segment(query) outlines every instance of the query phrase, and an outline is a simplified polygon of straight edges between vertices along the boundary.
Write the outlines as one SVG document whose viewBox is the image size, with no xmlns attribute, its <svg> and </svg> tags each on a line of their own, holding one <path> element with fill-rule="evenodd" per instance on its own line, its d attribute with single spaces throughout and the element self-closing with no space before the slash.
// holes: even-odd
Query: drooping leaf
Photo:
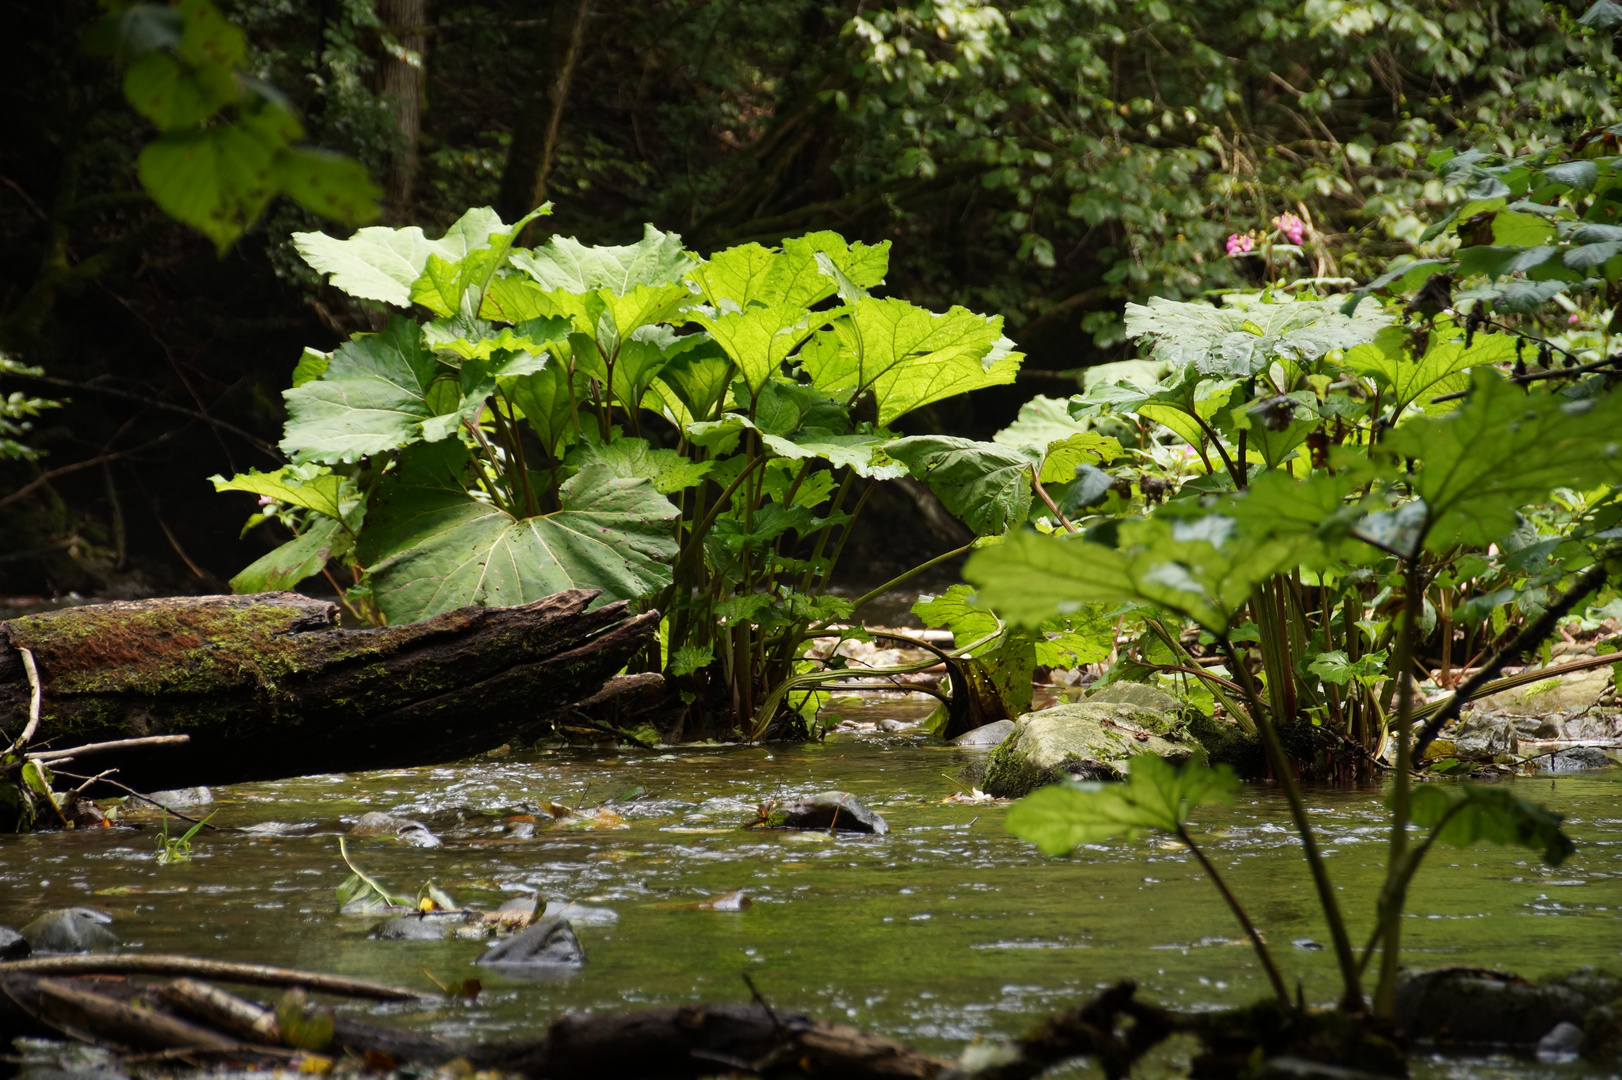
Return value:
<svg viewBox="0 0 1622 1080">
<path fill-rule="evenodd" d="M 1561 826 L 1565 816 L 1523 799 L 1504 785 L 1479 785 L 1440 782 L 1416 785 L 1411 792 L 1411 817 L 1415 824 L 1429 829 L 1442 825 L 1437 840 L 1460 848 L 1482 841 L 1505 846 L 1516 846 L 1539 852 L 1545 863 L 1558 867 L 1576 848 Z"/>
<path fill-rule="evenodd" d="M 602 589 L 606 599 L 641 599 L 669 585 L 676 548 L 673 532 L 678 511 L 648 480 L 616 478 L 600 465 L 584 469 L 561 486 L 562 509 L 552 514 L 520 519 L 469 494 L 467 453 L 458 441 L 413 446 L 374 495 L 357 555 L 367 566 L 379 604 L 392 623 L 413 621 L 469 604 L 518 605 L 571 588 Z"/>
<path fill-rule="evenodd" d="M 662 232 L 648 223 L 641 241 L 633 245 L 588 247 L 571 237 L 554 237 L 546 244 L 529 252 L 519 251 L 512 256 L 512 264 L 529 274 L 543 289 L 579 293 L 605 289 L 622 296 L 641 286 L 657 288 L 677 283 L 695 265 L 684 250 L 679 234 Z"/>
<path fill-rule="evenodd" d="M 340 521 L 330 517 L 322 517 L 313 520 L 304 532 L 255 561 L 229 581 L 234 594 L 247 594 L 291 590 L 305 580 L 321 572 L 333 555 L 335 546 L 345 538 Z"/>
<path fill-rule="evenodd" d="M 1067 855 L 1077 847 L 1123 835 L 1132 836 L 1148 831 L 1175 832 L 1187 822 L 1190 812 L 1197 807 L 1232 803 L 1239 784 L 1228 766 L 1211 767 L 1192 761 L 1178 767 L 1151 753 L 1133 757 L 1127 779 L 1123 784 L 1055 785 L 1042 788 L 1011 806 L 1004 824 L 1007 831 L 1035 844 L 1046 855 Z"/>
<path fill-rule="evenodd" d="M 1117 439 L 1088 430 L 1048 445 L 1041 467 L 1040 480 L 1045 484 L 1068 482 L 1076 478 L 1078 467 L 1106 464 L 1121 456 L 1122 449 Z"/>
<path fill-rule="evenodd" d="M 295 466 L 287 466 L 272 473 L 262 473 L 254 469 L 227 480 L 220 476 L 210 477 L 216 491 L 242 491 L 271 498 L 280 502 L 309 509 L 333 519 L 341 518 L 340 493 L 344 478 L 325 470 Z"/>
<path fill-rule="evenodd" d="M 996 535 L 1024 522 L 1029 513 L 1032 496 L 1032 475 L 1037 462 L 1026 450 L 946 436 L 918 436 L 896 440 L 883 447 L 890 457 L 907 465 L 915 478 L 925 481 L 949 510 L 979 535 Z"/>
<path fill-rule="evenodd" d="M 1428 509 L 1427 547 L 1438 551 L 1461 541 L 1485 546 L 1513 530 L 1519 508 L 1543 501 L 1554 487 L 1584 488 L 1622 481 L 1622 397 L 1614 393 L 1576 400 L 1549 393 L 1528 395 L 1490 369 L 1476 368 L 1469 399 L 1455 412 L 1442 417 L 1417 419 L 1390 432 L 1378 445 L 1379 454 L 1391 460 L 1416 459 L 1419 464 L 1410 487 Z"/>
<path fill-rule="evenodd" d="M 284 392 L 290 415 L 280 447 L 295 462 L 354 462 L 365 456 L 398 449 L 420 438 L 441 438 L 453 431 L 462 413 L 457 409 L 441 413 L 430 404 L 429 390 L 441 370 L 437 358 L 422 344 L 420 327 L 411 320 L 396 316 L 382 333 L 354 337 L 336 350 L 324 375 Z M 482 407 L 482 397 L 472 404 Z"/>
<path fill-rule="evenodd" d="M 801 363 L 816 388 L 829 392 L 872 392 L 878 405 L 878 423 L 884 426 L 913 409 L 956 394 L 1013 381 L 1023 357 L 1002 334 L 1002 317 L 984 317 L 957 306 L 939 315 L 900 300 L 866 298 L 852 305 L 851 312 L 817 335 L 799 352 Z"/>
</svg>

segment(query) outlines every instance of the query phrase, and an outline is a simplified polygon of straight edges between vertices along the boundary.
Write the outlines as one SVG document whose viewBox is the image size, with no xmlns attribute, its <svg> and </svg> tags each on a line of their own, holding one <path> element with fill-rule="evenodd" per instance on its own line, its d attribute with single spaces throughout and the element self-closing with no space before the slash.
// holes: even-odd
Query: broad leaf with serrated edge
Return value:
<svg viewBox="0 0 1622 1080">
<path fill-rule="evenodd" d="M 321 572 L 332 556 L 334 547 L 347 539 L 338 520 L 328 517 L 316 518 L 298 537 L 281 545 L 252 563 L 229 581 L 234 594 L 247 594 L 291 590 L 305 580 Z"/>
<path fill-rule="evenodd" d="M 470 251 L 485 246 L 490 236 L 507 228 L 495 212 L 487 207 L 470 209 L 438 240 L 429 240 L 418 226 L 397 229 L 377 226 L 360 229 L 349 239 L 340 240 L 318 232 L 294 233 L 292 237 L 296 251 L 314 270 L 331 275 L 331 284 L 350 295 L 403 307 L 410 307 L 412 287 L 421 278 L 431 256 L 436 255 L 450 263 L 460 262 Z M 550 212 L 547 206 L 538 212 Z"/>
<path fill-rule="evenodd" d="M 1341 362 L 1345 367 L 1374 379 L 1383 392 L 1390 395 L 1399 412 L 1410 404 L 1425 401 L 1449 376 L 1474 366 L 1513 361 L 1517 352 L 1512 335 L 1477 333 L 1471 346 L 1466 347 L 1462 334 L 1447 320 L 1440 320 L 1430 336 L 1430 344 L 1424 355 L 1416 360 L 1410 356 L 1411 337 L 1403 328 L 1391 327 L 1381 331 L 1373 342 L 1347 350 Z"/>
<path fill-rule="evenodd" d="M 617 478 L 599 465 L 583 470 L 562 486 L 560 511 L 520 520 L 468 494 L 468 454 L 458 441 L 414 446 L 376 492 L 357 554 L 367 567 L 379 605 L 392 623 L 414 621 L 470 604 L 519 605 L 571 588 L 602 589 L 607 599 L 640 599 L 669 585 L 676 546 L 673 527 L 679 511 L 646 480 Z"/>
<path fill-rule="evenodd" d="M 792 459 L 820 458 L 827 461 L 836 468 L 849 467 L 859 476 L 875 479 L 896 479 L 907 474 L 908 466 L 903 463 L 877 458 L 876 451 L 893 443 L 888 437 L 864 434 L 837 435 L 814 429 L 805 429 L 792 437 L 768 434 L 762 436 L 763 443 L 775 454 Z"/>
<path fill-rule="evenodd" d="M 647 478 L 659 493 L 667 495 L 697 485 L 707 476 L 714 464 L 710 462 L 693 462 L 672 449 L 652 448 L 645 439 L 622 437 L 605 444 L 598 442 L 584 442 L 575 447 L 568 457 L 568 464 L 583 470 L 598 466 L 612 475 L 626 479 Z"/>
<path fill-rule="evenodd" d="M 944 436 L 921 436 L 899 439 L 884 446 L 887 455 L 906 464 L 915 478 L 925 481 L 949 510 L 979 535 L 997 535 L 1025 521 L 1031 507 L 1033 470 L 1038 461 L 1031 450 Z"/>
<path fill-rule="evenodd" d="M 572 237 L 554 237 L 546 244 L 529 252 L 521 251 L 513 253 L 512 264 L 524 271 L 544 289 L 578 293 L 606 289 L 621 296 L 640 286 L 660 287 L 676 283 L 692 268 L 693 262 L 683 249 L 680 236 L 674 233 L 664 233 L 648 223 L 640 243 L 621 246 L 585 246 Z"/>
</svg>

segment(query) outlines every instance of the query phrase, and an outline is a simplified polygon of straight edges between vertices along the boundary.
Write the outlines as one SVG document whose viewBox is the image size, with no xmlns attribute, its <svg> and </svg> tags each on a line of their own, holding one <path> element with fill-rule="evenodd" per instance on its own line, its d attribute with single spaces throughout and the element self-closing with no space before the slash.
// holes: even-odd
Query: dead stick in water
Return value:
<svg viewBox="0 0 1622 1080">
<path fill-rule="evenodd" d="M 339 976 L 264 965 L 212 960 L 176 955 L 153 954 L 149 955 L 79 955 L 0 962 L 0 974 L 69 975 L 104 974 L 142 974 L 198 977 L 251 985 L 274 986 L 297 986 L 334 995 L 379 1000 L 405 1001 L 434 999 L 437 995 Z"/>
<path fill-rule="evenodd" d="M 28 755 L 32 759 L 47 762 L 57 759 L 95 754 L 107 751 L 160 746 L 182 745 L 190 741 L 189 734 L 151 736 L 86 744 L 75 747 L 35 752 Z"/>
<path fill-rule="evenodd" d="M 252 1042 L 278 1046 L 282 1044 L 281 1032 L 275 1013 L 262 1006 L 231 994 L 210 984 L 189 978 L 182 978 L 158 990 L 159 997 L 169 1006 Z"/>
</svg>

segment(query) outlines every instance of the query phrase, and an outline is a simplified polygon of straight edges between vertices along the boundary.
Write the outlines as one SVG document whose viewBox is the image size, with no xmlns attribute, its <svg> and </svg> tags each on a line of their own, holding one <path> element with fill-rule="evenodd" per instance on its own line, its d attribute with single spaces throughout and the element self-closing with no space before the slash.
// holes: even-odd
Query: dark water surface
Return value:
<svg viewBox="0 0 1622 1080">
<path fill-rule="evenodd" d="M 1214 1007 L 1264 996 L 1267 983 L 1228 913 L 1185 851 L 1154 838 L 1087 849 L 1066 860 L 1047 859 L 1003 832 L 1004 807 L 943 803 L 968 755 L 918 735 L 837 735 L 823 745 L 766 748 L 694 746 L 657 751 L 542 750 L 459 766 L 240 785 L 217 792 L 215 825 L 257 830 L 200 835 L 190 864 L 158 865 L 154 828 L 0 838 L 0 923 L 17 926 L 48 908 L 89 903 L 109 910 L 127 947 L 334 971 L 413 987 L 477 976 L 486 986 L 480 1001 L 410 1014 L 412 1023 L 458 1037 L 535 1030 L 555 1011 L 746 998 L 745 970 L 774 1005 L 843 1020 L 935 1050 L 954 1052 L 971 1037 L 1011 1033 L 1121 977 L 1137 977 L 1145 995 L 1178 1007 Z M 1612 773 L 1511 781 L 1519 792 L 1565 813 L 1579 853 L 1560 869 L 1543 867 L 1532 852 L 1488 848 L 1436 850 L 1412 891 L 1406 957 L 1415 967 L 1475 963 L 1537 976 L 1589 965 L 1622 969 L 1622 777 Z M 480 941 L 385 942 L 366 939 L 378 917 L 338 915 L 334 889 L 348 876 L 337 846 L 346 825 L 371 809 L 422 819 L 446 839 L 439 849 L 413 849 L 385 839 L 350 840 L 351 857 L 396 892 L 413 893 L 430 878 L 463 904 L 491 908 L 527 889 L 616 911 L 616 925 L 578 927 L 590 958 L 581 973 L 558 981 L 519 981 L 470 966 L 486 945 Z M 1326 936 L 1282 801 L 1271 789 L 1247 787 L 1236 806 L 1198 812 L 1195 827 L 1269 939 L 1288 978 L 1302 980 L 1308 1000 L 1331 1001 L 1336 987 Z M 1385 853 L 1379 790 L 1319 789 L 1308 798 L 1359 944 L 1365 937 Z M 757 804 L 835 788 L 852 791 L 888 818 L 888 837 L 742 831 Z M 541 828 L 532 839 L 515 839 L 502 817 L 553 799 L 571 805 L 593 805 L 641 786 L 648 795 L 620 808 L 628 829 Z M 1570 1076 L 1569 1070 L 1507 1060 L 1428 1064 L 1431 1076 Z M 739 913 L 695 909 L 703 899 L 742 888 L 754 903 Z M 915 706 L 875 703 L 845 715 L 917 717 Z"/>
</svg>

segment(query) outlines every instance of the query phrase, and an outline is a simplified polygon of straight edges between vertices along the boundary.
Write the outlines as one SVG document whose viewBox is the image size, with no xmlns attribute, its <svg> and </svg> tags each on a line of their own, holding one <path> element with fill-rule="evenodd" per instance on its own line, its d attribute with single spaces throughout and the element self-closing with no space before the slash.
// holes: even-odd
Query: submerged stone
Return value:
<svg viewBox="0 0 1622 1080">
<path fill-rule="evenodd" d="M 421 822 L 372 811 L 362 816 L 350 829 L 350 836 L 374 836 L 391 837 L 411 846 L 427 848 L 438 848 L 443 842 Z"/>
<path fill-rule="evenodd" d="M 868 808 L 854 795 L 841 791 L 828 791 L 804 798 L 780 808 L 772 815 L 771 824 L 788 828 L 864 832 L 882 835 L 888 833 L 888 825 L 883 817 Z"/>
<path fill-rule="evenodd" d="M 34 953 L 76 953 L 116 949 L 120 939 L 105 926 L 112 921 L 110 916 L 93 908 L 76 907 L 49 911 L 22 927 L 20 933 Z"/>
<path fill-rule="evenodd" d="M 951 745 L 965 749 L 990 749 L 1001 743 L 1016 728 L 1013 720 L 1000 720 L 971 730 L 951 740 Z"/>
<path fill-rule="evenodd" d="M 465 922 L 465 917 L 460 913 L 446 915 L 429 913 L 408 915 L 387 919 L 373 927 L 368 937 L 378 940 L 398 940 L 415 941 L 442 940 L 451 936 Z"/>
<path fill-rule="evenodd" d="M 8 927 L 0 926 L 0 961 L 6 961 L 26 958 L 31 954 L 32 948 L 27 939 L 16 931 Z"/>
<path fill-rule="evenodd" d="M 982 789 L 998 798 L 1020 798 L 1037 788 L 1066 779 L 1095 780 L 1120 780 L 1129 769 L 1131 757 L 1150 752 L 1176 762 L 1206 755 L 1199 743 L 1181 740 L 1175 718 L 1166 712 L 1125 703 L 1089 701 L 1052 707 L 1020 717 L 1010 735 L 991 753 Z"/>
<path fill-rule="evenodd" d="M 611 909 L 578 904 L 567 900 L 549 900 L 540 916 L 544 918 L 561 918 L 577 924 L 593 926 L 605 926 L 617 924 L 619 918 L 618 913 Z"/>
<path fill-rule="evenodd" d="M 211 805 L 214 801 L 213 793 L 207 785 L 179 789 L 151 792 L 146 798 L 170 810 L 183 810 L 189 808 Z"/>
<path fill-rule="evenodd" d="M 1560 1022 L 1582 1024 L 1592 1004 L 1582 992 L 1564 985 L 1536 985 L 1507 973 L 1475 968 L 1447 968 L 1408 974 L 1398 984 L 1395 1006 L 1397 1020 L 1408 1037 L 1458 1044 L 1534 1046 Z"/>
<path fill-rule="evenodd" d="M 1534 766 L 1538 772 L 1559 773 L 1590 771 L 1613 767 L 1617 763 L 1603 750 L 1596 747 L 1568 747 L 1534 759 Z"/>
<path fill-rule="evenodd" d="M 578 967 L 584 963 L 585 952 L 568 921 L 562 918 L 549 918 L 491 948 L 474 964 L 502 969 L 565 969 Z"/>
</svg>

